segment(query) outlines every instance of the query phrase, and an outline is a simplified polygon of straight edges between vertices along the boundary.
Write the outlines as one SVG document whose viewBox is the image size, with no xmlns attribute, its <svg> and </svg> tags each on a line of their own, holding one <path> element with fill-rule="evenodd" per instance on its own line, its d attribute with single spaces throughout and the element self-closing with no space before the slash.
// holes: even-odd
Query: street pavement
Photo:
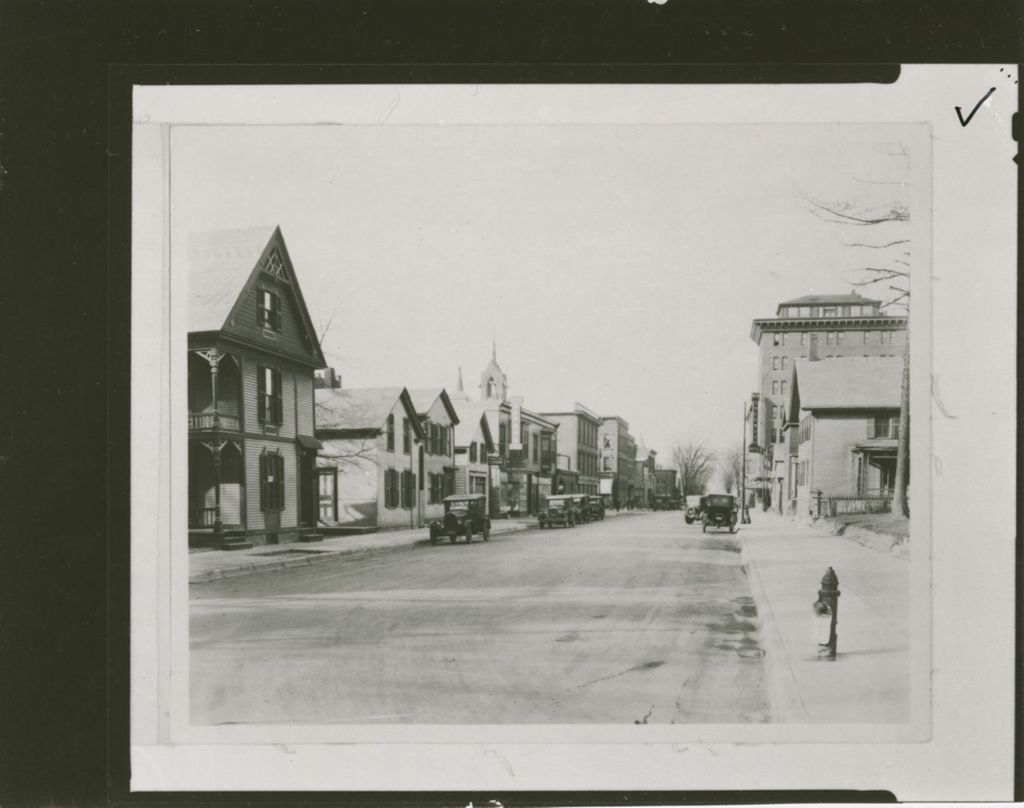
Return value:
<svg viewBox="0 0 1024 808">
<path fill-rule="evenodd" d="M 430 545 L 408 541 L 405 551 L 318 558 L 317 563 L 191 584 L 190 689 L 193 723 L 263 722 L 397 724 L 606 723 L 743 723 L 772 721 L 763 648 L 755 604 L 741 558 L 741 535 L 702 533 L 699 526 L 686 526 L 679 512 L 625 514 L 569 529 L 527 529 L 492 536 L 490 542 Z"/>
</svg>

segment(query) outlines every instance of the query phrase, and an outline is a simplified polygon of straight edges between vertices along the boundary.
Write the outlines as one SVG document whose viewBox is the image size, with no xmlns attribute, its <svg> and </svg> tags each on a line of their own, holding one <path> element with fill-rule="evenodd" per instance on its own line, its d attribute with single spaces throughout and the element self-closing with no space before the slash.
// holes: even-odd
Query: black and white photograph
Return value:
<svg viewBox="0 0 1024 808">
<path fill-rule="evenodd" d="M 167 517 L 134 597 L 161 603 L 136 663 L 136 733 L 179 744 L 662 743 L 925 744 L 932 739 L 936 688 L 933 660 L 933 486 L 942 466 L 933 446 L 933 406 L 946 407 L 935 383 L 934 126 L 922 118 L 770 114 L 739 105 L 739 114 L 681 118 L 622 111 L 566 112 L 556 91 L 449 88 L 469 115 L 436 103 L 444 88 L 354 88 L 336 121 L 312 113 L 331 93 L 301 88 L 245 89 L 224 116 L 136 123 L 136 197 L 153 207 L 134 227 L 161 271 L 148 274 L 160 346 L 153 353 L 165 430 L 152 440 L 166 458 L 166 478 L 149 484 Z M 308 121 L 265 113 L 288 94 Z M 191 98 L 209 110 L 218 97 L 193 87 Z"/>
</svg>

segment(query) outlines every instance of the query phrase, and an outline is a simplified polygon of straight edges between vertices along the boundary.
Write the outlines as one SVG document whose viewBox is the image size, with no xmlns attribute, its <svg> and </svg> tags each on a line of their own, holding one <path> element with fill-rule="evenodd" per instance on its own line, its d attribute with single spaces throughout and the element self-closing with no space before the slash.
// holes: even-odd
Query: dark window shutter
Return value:
<svg viewBox="0 0 1024 808">
<path fill-rule="evenodd" d="M 258 287 L 256 296 L 257 312 L 257 323 L 260 327 L 265 325 L 265 314 L 263 306 L 263 287 Z"/>
<path fill-rule="evenodd" d="M 280 331 L 282 327 L 282 301 L 280 296 L 275 293 L 272 300 L 273 312 L 273 317 L 274 321 L 273 326 L 276 330 Z"/>
<path fill-rule="evenodd" d="M 268 496 L 267 491 L 267 456 L 265 451 L 260 454 L 259 459 L 260 496 L 260 504 L 262 509 L 266 509 Z"/>
<path fill-rule="evenodd" d="M 274 423 L 280 425 L 283 421 L 283 413 L 282 402 L 283 400 L 281 374 L 279 370 L 275 369 L 272 371 L 274 388 L 273 405 L 274 410 L 273 417 Z"/>
<path fill-rule="evenodd" d="M 285 461 L 283 455 L 277 454 L 277 462 L 278 470 L 276 480 L 276 484 L 278 491 L 276 505 L 279 510 L 285 508 Z"/>
</svg>

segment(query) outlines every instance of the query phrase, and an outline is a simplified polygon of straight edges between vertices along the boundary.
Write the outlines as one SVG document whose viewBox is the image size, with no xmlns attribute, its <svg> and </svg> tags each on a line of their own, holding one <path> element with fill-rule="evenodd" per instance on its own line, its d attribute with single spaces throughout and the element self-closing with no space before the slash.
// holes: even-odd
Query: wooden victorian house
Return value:
<svg viewBox="0 0 1024 808">
<path fill-rule="evenodd" d="M 199 233 L 190 238 L 188 310 L 189 524 L 190 544 L 235 547 L 297 541 L 303 528 L 315 529 L 317 509 L 316 451 L 319 445 L 314 436 L 314 371 L 326 365 L 279 227 Z"/>
</svg>

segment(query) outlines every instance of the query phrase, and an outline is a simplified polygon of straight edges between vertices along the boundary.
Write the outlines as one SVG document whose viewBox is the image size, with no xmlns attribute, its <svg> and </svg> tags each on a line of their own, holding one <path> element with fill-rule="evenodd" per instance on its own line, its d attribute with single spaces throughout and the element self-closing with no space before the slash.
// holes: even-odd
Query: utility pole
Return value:
<svg viewBox="0 0 1024 808">
<path fill-rule="evenodd" d="M 741 497 L 740 510 L 741 524 L 750 524 L 750 520 L 746 502 L 745 489 L 745 485 L 747 461 L 747 455 L 746 426 L 748 415 L 747 403 L 744 399 L 743 406 L 743 410 L 742 427 L 743 427 L 741 444 L 742 448 L 742 463 L 740 493 Z"/>
</svg>

